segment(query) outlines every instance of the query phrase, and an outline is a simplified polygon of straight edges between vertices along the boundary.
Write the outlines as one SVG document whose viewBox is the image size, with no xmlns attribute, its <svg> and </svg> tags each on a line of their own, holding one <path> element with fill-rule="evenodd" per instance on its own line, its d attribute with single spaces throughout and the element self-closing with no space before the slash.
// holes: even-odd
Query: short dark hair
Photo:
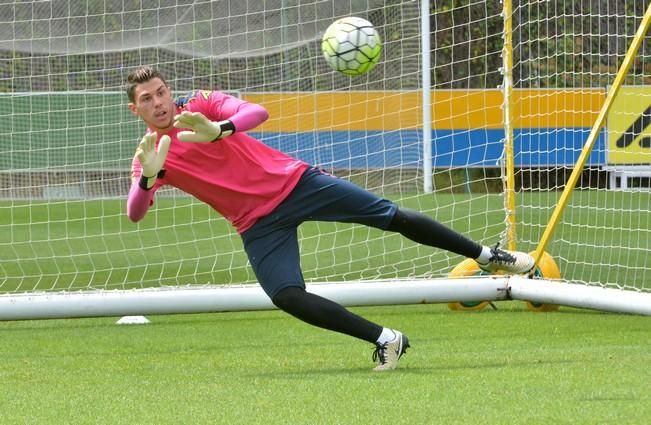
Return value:
<svg viewBox="0 0 651 425">
<path fill-rule="evenodd" d="M 137 85 L 147 82 L 155 78 L 159 78 L 167 87 L 167 84 L 164 78 L 160 72 L 149 66 L 143 66 L 134 70 L 127 76 L 127 80 L 126 91 L 130 102 L 135 102 L 135 89 Z"/>
</svg>

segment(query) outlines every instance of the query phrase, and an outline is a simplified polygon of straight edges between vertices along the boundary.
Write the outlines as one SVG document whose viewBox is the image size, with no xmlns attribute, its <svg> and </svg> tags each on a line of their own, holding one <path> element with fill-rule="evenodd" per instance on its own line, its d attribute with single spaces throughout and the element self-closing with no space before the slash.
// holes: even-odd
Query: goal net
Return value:
<svg viewBox="0 0 651 425">
<path fill-rule="evenodd" d="M 547 248 L 561 268 L 563 280 L 583 284 L 648 292 L 651 282 L 647 276 L 651 261 L 647 254 L 651 246 L 651 221 L 648 213 L 651 206 L 651 151 L 649 121 L 651 98 L 649 88 L 651 44 L 647 33 L 638 34 L 648 5 L 639 1 L 575 3 L 569 2 L 536 2 L 514 9 L 514 54 L 516 58 L 514 69 L 514 85 L 519 89 L 514 95 L 516 162 L 523 166 L 517 170 L 519 245 L 522 249 L 535 248 L 539 243 L 572 172 L 578 173 L 576 183 L 554 229 Z M 594 136 L 591 151 L 584 148 L 606 104 L 610 106 L 603 118 L 603 127 Z M 630 69 L 617 82 L 618 70 L 626 60 L 630 61 Z M 640 46 L 635 54 L 627 57 L 630 46 L 638 41 Z M 587 155 L 583 168 L 574 169 L 582 154 Z"/>
<path fill-rule="evenodd" d="M 176 189 L 159 189 L 155 204 L 144 220 L 134 225 L 125 216 L 131 159 L 145 128 L 126 108 L 125 76 L 136 67 L 151 64 L 161 71 L 177 95 L 196 89 L 220 89 L 267 107 L 271 119 L 249 133 L 266 143 L 403 205 L 423 212 L 484 244 L 516 244 L 520 250 L 533 251 L 538 243 L 644 13 L 644 2 L 629 0 L 619 2 L 525 1 L 512 3 L 512 69 L 504 69 L 505 23 L 503 3 L 488 1 L 442 1 L 429 4 L 430 50 L 422 48 L 422 3 L 413 1 L 272 1 L 116 2 L 100 0 L 85 2 L 19 1 L 0 4 L 0 293 L 5 296 L 155 288 L 202 288 L 217 284 L 236 287 L 256 282 L 238 236 L 226 221 L 207 206 Z M 649 46 L 646 38 L 547 249 L 559 265 L 564 280 L 581 284 L 645 290 L 650 243 L 649 102 Z M 463 258 L 366 227 L 334 223 L 306 223 L 300 227 L 303 272 L 307 282 L 386 281 L 445 278 Z M 332 71 L 320 55 L 320 37 L 333 20 L 348 15 L 364 17 L 376 26 L 384 43 L 381 61 L 369 74 L 353 78 Z M 431 84 L 431 170 L 424 158 L 423 68 L 428 68 Z M 512 112 L 513 168 L 507 169 L 505 110 Z M 515 210 L 504 201 L 509 174 L 514 177 Z M 506 97 L 505 74 L 512 74 L 512 93 Z M 424 50 L 429 53 L 430 63 L 423 66 Z"/>
</svg>

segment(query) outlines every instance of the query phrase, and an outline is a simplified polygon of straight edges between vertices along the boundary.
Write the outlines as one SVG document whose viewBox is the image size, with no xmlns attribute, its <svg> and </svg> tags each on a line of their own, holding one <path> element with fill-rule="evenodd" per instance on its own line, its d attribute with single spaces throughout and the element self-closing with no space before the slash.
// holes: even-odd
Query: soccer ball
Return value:
<svg viewBox="0 0 651 425">
<path fill-rule="evenodd" d="M 321 47 L 323 55 L 330 66 L 335 70 L 351 76 L 361 75 L 371 70 L 379 61 L 382 48 L 381 42 L 378 32 L 371 23 L 364 19 L 356 17 L 346 17 L 336 21 L 329 26 L 323 37 Z"/>
</svg>

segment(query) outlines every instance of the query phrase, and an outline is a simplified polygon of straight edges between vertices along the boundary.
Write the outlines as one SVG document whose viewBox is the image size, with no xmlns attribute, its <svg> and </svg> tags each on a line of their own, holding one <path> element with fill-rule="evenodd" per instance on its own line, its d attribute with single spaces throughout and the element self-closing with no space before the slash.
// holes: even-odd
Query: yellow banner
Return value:
<svg viewBox="0 0 651 425">
<path fill-rule="evenodd" d="M 357 131 L 373 131 L 422 128 L 422 97 L 420 92 L 410 91 L 344 91 L 338 92 L 323 92 L 245 93 L 242 98 L 251 102 L 261 104 L 269 111 L 270 119 L 256 131 L 283 132 L 308 132 L 316 130 Z M 604 89 L 532 89 L 528 90 L 514 90 L 513 96 L 514 120 L 515 127 L 528 129 L 537 128 L 549 129 L 560 128 L 591 128 L 604 101 Z M 435 90 L 431 93 L 433 129 L 503 129 L 503 94 L 499 89 L 485 90 L 457 90 Z"/>
<path fill-rule="evenodd" d="M 651 86 L 623 86 L 614 101 L 607 118 L 608 146 L 608 155 L 607 160 L 609 164 L 651 164 Z"/>
</svg>

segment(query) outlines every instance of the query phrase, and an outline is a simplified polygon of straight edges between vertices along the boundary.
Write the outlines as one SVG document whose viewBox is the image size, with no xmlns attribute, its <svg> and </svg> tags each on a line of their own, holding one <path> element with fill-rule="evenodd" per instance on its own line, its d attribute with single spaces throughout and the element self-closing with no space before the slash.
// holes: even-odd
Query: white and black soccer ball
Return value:
<svg viewBox="0 0 651 425">
<path fill-rule="evenodd" d="M 377 31 L 369 21 L 356 17 L 346 17 L 336 21 L 329 26 L 322 39 L 321 49 L 324 56 L 329 65 L 335 70 L 351 76 L 361 75 L 370 71 L 379 61 L 382 48 L 380 37 Z"/>
</svg>

